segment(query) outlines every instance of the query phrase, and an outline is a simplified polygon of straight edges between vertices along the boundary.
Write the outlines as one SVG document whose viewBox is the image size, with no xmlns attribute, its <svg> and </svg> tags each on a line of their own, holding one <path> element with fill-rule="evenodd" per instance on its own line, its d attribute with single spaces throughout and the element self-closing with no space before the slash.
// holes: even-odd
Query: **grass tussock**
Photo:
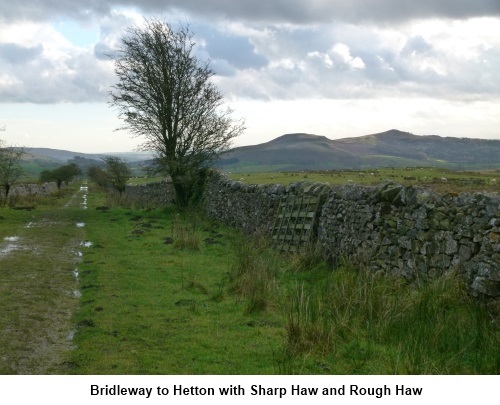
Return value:
<svg viewBox="0 0 500 405">
<path fill-rule="evenodd" d="M 174 217 L 172 224 L 171 233 L 175 248 L 182 250 L 186 249 L 194 251 L 199 251 L 201 248 L 201 238 L 197 228 L 198 226 L 197 221 L 192 218 L 187 222 L 183 217 L 181 220 L 181 216 L 178 212 Z"/>
<path fill-rule="evenodd" d="M 241 238 L 234 244 L 234 260 L 232 265 L 230 274 L 231 284 L 230 288 L 232 292 L 246 299 L 247 299 L 246 312 L 251 313 L 262 312 L 272 307 L 276 302 L 277 294 L 279 290 L 277 274 L 278 270 L 276 258 L 269 254 L 267 250 L 263 239 L 258 239 L 252 243 L 246 238 Z"/>
<path fill-rule="evenodd" d="M 498 328 L 492 328 L 491 320 L 486 311 L 468 298 L 460 279 L 452 274 L 419 286 L 411 286 L 400 279 L 349 268 L 343 268 L 333 273 L 321 283 L 314 285 L 299 284 L 292 289 L 286 327 L 286 351 L 291 358 L 314 354 L 334 358 L 341 358 L 348 367 L 348 372 L 369 372 L 404 374 L 426 374 L 499 373 L 500 355 Z M 376 369 L 372 369 L 376 361 L 380 363 Z"/>
</svg>

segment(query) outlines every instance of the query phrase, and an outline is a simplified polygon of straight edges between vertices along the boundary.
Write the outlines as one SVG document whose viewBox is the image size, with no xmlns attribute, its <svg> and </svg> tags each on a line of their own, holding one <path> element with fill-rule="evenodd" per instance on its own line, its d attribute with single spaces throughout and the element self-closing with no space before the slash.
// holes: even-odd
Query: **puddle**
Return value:
<svg viewBox="0 0 500 405">
<path fill-rule="evenodd" d="M 67 340 L 73 340 L 76 333 L 76 330 L 69 330 L 67 336 Z"/>
<path fill-rule="evenodd" d="M 76 254 L 77 257 L 83 257 L 83 253 L 81 251 L 77 251 Z"/>
<path fill-rule="evenodd" d="M 78 290 L 74 290 L 73 289 L 72 294 L 75 298 L 81 298 L 82 295 L 80 291 Z"/>
<path fill-rule="evenodd" d="M 78 222 L 77 224 L 76 222 L 76 227 L 79 228 L 85 227 L 86 224 L 83 222 Z"/>
<path fill-rule="evenodd" d="M 77 268 L 75 268 L 73 272 L 74 277 L 75 277 L 77 280 L 79 276 L 79 272 Z"/>
<path fill-rule="evenodd" d="M 35 223 L 34 222 L 30 222 L 24 226 L 26 227 L 24 228 L 33 228 L 31 227 L 35 226 Z"/>
<path fill-rule="evenodd" d="M 17 250 L 21 248 L 18 245 L 10 244 L 5 247 L 6 248 L 0 249 L 0 256 L 6 255 L 11 252 Z"/>
<path fill-rule="evenodd" d="M 89 241 L 84 241 L 80 243 L 80 246 L 87 247 L 91 247 L 93 244 L 93 242 Z"/>
<path fill-rule="evenodd" d="M 19 244 L 13 243 L 8 243 L 5 247 L 1 248 L 0 249 L 0 256 L 6 255 L 13 251 L 22 249 L 22 248 Z M 4 240 L 8 242 L 17 242 L 21 239 L 20 238 L 19 236 L 8 236 L 10 237 L 5 237 Z"/>
</svg>

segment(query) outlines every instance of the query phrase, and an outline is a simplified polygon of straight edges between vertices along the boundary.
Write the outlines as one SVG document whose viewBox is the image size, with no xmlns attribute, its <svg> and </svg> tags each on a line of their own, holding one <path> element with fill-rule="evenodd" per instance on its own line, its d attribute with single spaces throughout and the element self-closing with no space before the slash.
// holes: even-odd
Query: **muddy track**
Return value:
<svg viewBox="0 0 500 405">
<path fill-rule="evenodd" d="M 74 332 L 72 316 L 79 302 L 78 277 L 78 263 L 81 259 L 81 244 L 85 239 L 85 215 L 87 187 L 82 187 L 68 201 L 64 207 L 55 207 L 49 210 L 34 210 L 31 222 L 16 224 L 16 232 L 0 241 L 0 309 L 0 374 L 64 374 L 69 366 L 68 360 Z"/>
</svg>

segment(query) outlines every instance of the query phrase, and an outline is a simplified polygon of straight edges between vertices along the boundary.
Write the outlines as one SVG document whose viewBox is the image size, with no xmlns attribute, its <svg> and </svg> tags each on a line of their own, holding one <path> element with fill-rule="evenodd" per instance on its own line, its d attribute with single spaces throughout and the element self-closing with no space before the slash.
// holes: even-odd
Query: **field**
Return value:
<svg viewBox="0 0 500 405">
<path fill-rule="evenodd" d="M 413 168 L 383 168 L 367 170 L 346 170 L 336 171 L 332 170 L 303 172 L 281 172 L 227 173 L 234 180 L 241 180 L 249 184 L 288 184 L 299 181 L 305 181 L 327 183 L 334 185 L 343 185 L 351 183 L 366 185 L 376 185 L 388 180 L 405 185 L 415 185 L 429 187 L 438 192 L 444 193 L 451 192 L 472 192 L 477 191 L 500 192 L 500 170 L 478 171 L 453 171 L 440 168 L 427 167 Z"/>
<path fill-rule="evenodd" d="M 6 332 L 0 335 L 0 373 L 5 374 L 498 374 L 500 370 L 500 330 L 485 308 L 468 298 L 459 279 L 451 276 L 420 286 L 407 285 L 399 279 L 366 273 L 346 262 L 342 267 L 334 269 L 313 248 L 304 256 L 285 256 L 270 250 L 267 239 L 249 238 L 235 230 L 204 218 L 200 211 L 150 210 L 122 206 L 120 201 L 86 185 L 76 185 L 63 194 L 22 205 L 25 209 L 0 208 L 0 328 Z"/>
</svg>

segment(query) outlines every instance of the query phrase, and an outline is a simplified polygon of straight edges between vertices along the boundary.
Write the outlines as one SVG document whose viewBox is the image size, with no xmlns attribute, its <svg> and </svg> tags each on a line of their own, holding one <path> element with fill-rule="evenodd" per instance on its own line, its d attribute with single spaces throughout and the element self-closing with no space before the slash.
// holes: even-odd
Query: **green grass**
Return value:
<svg viewBox="0 0 500 405">
<path fill-rule="evenodd" d="M 107 196 L 90 188 L 87 210 L 81 209 L 79 196 L 68 205 L 70 195 L 59 197 L 30 212 L 0 208 L 0 250 L 6 236 L 18 235 L 33 248 L 13 252 L 0 259 L 0 326 L 4 332 L 0 337 L 0 373 L 55 374 L 498 374 L 500 370 L 500 328 L 480 304 L 468 298 L 459 279 L 451 276 L 420 285 L 408 285 L 400 279 L 364 272 L 347 264 L 336 270 L 322 260 L 320 250 L 312 249 L 302 256 L 285 256 L 269 249 L 266 238 L 250 239 L 236 231 L 206 219 L 197 211 L 134 209 L 111 205 Z M 93 242 L 89 247 L 80 246 L 81 241 Z M 29 223 L 45 225 L 25 227 Z"/>
<path fill-rule="evenodd" d="M 152 183 L 161 181 L 165 179 L 165 177 L 160 177 L 148 176 L 146 177 L 135 177 L 131 178 L 127 181 L 127 185 L 136 185 Z"/>
<path fill-rule="evenodd" d="M 73 372 L 79 374 L 260 374 L 273 373 L 273 353 L 282 331 L 272 314 L 253 314 L 246 312 L 244 300 L 227 292 L 232 255 L 231 248 L 235 235 L 232 230 L 201 220 L 193 213 L 179 213 L 172 211 L 144 211 L 113 208 L 107 211 L 94 210 L 103 202 L 90 197 L 85 237 L 92 242 L 94 246 L 84 251 L 84 261 L 79 265 L 83 297 L 81 308 L 76 315 L 75 324 L 79 327 L 75 337 L 76 348 L 72 355 Z M 259 321 L 266 325 L 259 328 Z"/>
</svg>

